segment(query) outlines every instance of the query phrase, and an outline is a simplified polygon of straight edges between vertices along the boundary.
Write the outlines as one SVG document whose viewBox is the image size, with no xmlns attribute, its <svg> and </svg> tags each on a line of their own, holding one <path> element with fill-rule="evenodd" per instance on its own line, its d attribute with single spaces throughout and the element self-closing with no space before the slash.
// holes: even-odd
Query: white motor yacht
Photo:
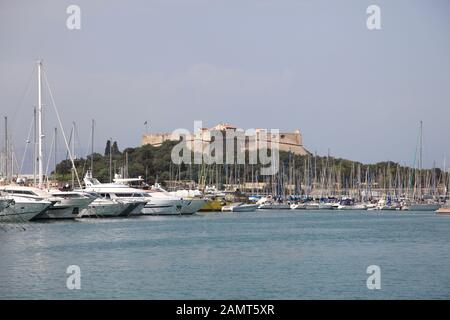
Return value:
<svg viewBox="0 0 450 320">
<path fill-rule="evenodd" d="M 280 210 L 291 209 L 291 208 L 290 204 L 287 204 L 280 202 L 275 201 L 272 197 L 268 196 L 270 197 L 263 197 L 255 203 L 259 205 L 257 209 L 274 210 Z"/>
<path fill-rule="evenodd" d="M 255 204 L 235 203 L 228 205 L 222 207 L 222 212 L 252 212 L 256 211 L 257 208 L 258 210 L 259 205 Z"/>
<path fill-rule="evenodd" d="M 290 206 L 292 210 L 305 210 L 306 208 L 306 204 L 304 203 L 293 203 L 295 204 L 291 204 L 291 206 Z"/>
<path fill-rule="evenodd" d="M 11 195 L 13 196 L 8 196 L 0 200 L 2 210 L 0 212 L 0 223 L 6 222 L 13 223 L 19 223 L 26 222 L 34 218 L 41 213 L 47 209 L 52 206 L 52 202 L 45 200 L 17 196 Z"/>
<path fill-rule="evenodd" d="M 349 205 L 341 204 L 336 208 L 339 210 L 367 210 L 367 206 L 364 204 L 355 204 Z"/>
<path fill-rule="evenodd" d="M 135 189 L 143 193 L 144 193 L 147 202 L 143 208 L 139 212 L 133 211 L 132 215 L 133 214 L 154 215 L 179 215 L 183 214 L 183 208 L 187 206 L 190 202 L 184 200 L 180 197 L 170 193 L 163 189 L 159 184 L 155 184 L 150 190 Z M 131 183 L 140 183 L 144 181 L 141 177 L 135 178 L 123 178 L 122 179 L 120 175 L 116 175 L 114 181 L 118 185 L 127 186 Z M 190 213 L 184 213 L 187 214 L 192 214 Z"/>
<path fill-rule="evenodd" d="M 100 195 L 103 199 L 114 200 L 120 203 L 124 204 L 124 210 L 118 216 L 128 216 L 131 214 L 142 214 L 142 210 L 146 204 L 150 201 L 150 197 L 147 197 L 143 190 L 132 188 L 124 184 L 118 183 L 101 183 L 96 179 L 91 176 L 90 172 L 87 172 L 84 181 L 86 186 L 85 191 L 90 192 L 94 192 Z"/>
<path fill-rule="evenodd" d="M 181 210 L 181 214 L 184 215 L 195 214 L 206 204 L 208 200 L 204 197 L 202 192 L 198 190 L 177 190 L 169 193 L 184 200 L 184 204 Z"/>
<path fill-rule="evenodd" d="M 49 210 L 38 217 L 39 218 L 45 218 L 49 219 L 56 218 L 60 217 L 62 215 L 57 213 L 59 209 L 58 208 L 66 207 L 67 209 L 60 211 L 65 211 L 64 217 L 69 218 L 73 218 L 78 216 L 80 212 L 89 206 L 97 197 L 83 191 L 70 191 L 50 190 L 49 193 L 53 196 L 62 200 L 54 205 L 55 209 L 53 210 Z"/>
<path fill-rule="evenodd" d="M 147 196 L 149 196 L 151 200 L 145 206 L 142 211 L 143 214 L 154 215 L 181 215 L 184 207 L 191 203 L 187 200 L 185 201 L 179 197 L 170 194 L 170 193 L 160 190 L 146 190 Z"/>
<path fill-rule="evenodd" d="M 80 192 L 65 192 L 57 190 L 48 191 L 34 187 L 16 185 L 0 186 L 0 190 L 10 195 L 24 197 L 39 200 L 47 200 L 54 204 L 34 218 L 36 219 L 74 219 L 78 213 L 91 202 L 95 199 Z"/>
</svg>

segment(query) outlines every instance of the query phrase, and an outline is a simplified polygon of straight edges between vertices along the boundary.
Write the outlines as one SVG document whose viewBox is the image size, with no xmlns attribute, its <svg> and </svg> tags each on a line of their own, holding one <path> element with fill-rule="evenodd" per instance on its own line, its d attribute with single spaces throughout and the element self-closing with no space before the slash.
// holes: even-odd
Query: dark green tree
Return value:
<svg viewBox="0 0 450 320">
<path fill-rule="evenodd" d="M 105 156 L 109 156 L 111 149 L 111 142 L 112 141 L 108 140 L 107 141 L 104 154 Z"/>
<path fill-rule="evenodd" d="M 111 149 L 112 155 L 116 155 L 120 154 L 120 151 L 117 144 L 117 141 L 114 141 Z"/>
</svg>

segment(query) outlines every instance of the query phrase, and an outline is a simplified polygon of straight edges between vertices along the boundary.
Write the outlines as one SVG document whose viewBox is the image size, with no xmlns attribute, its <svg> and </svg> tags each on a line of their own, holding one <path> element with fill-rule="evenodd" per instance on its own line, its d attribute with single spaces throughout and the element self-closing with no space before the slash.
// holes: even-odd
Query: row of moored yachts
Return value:
<svg viewBox="0 0 450 320">
<path fill-rule="evenodd" d="M 167 192 L 162 189 L 145 190 L 131 187 L 124 183 L 101 183 L 88 173 L 84 178 L 85 188 L 77 190 L 63 191 L 56 189 L 45 189 L 34 187 L 18 185 L 12 185 L 0 186 L 0 222 L 13 222 L 17 223 L 41 219 L 71 219 L 89 217 L 122 217 L 138 215 L 186 215 L 193 214 L 203 207 L 206 200 L 197 197 L 183 198 L 179 192 Z"/>
<path fill-rule="evenodd" d="M 383 199 L 373 202 L 355 202 L 352 198 L 335 199 L 324 201 L 278 201 L 271 197 L 259 197 L 254 203 L 246 203 L 240 202 L 223 205 L 221 201 L 216 200 L 211 203 L 199 194 L 182 191 L 168 192 L 158 186 L 149 190 L 128 186 L 127 181 L 135 179 L 115 179 L 115 183 L 101 183 L 88 172 L 83 180 L 85 185 L 83 189 L 67 191 L 56 189 L 45 189 L 20 185 L 12 185 L 0 186 L 0 222 L 13 222 L 17 223 L 42 219 L 64 219 L 110 217 L 122 217 L 142 215 L 191 215 L 206 207 L 210 207 L 209 211 L 252 212 L 258 210 L 333 210 L 395 210 L 432 211 L 441 210 L 443 214 L 448 212 L 447 207 L 440 208 L 440 203 L 423 203 L 391 202 Z M 215 208 L 212 204 L 217 204 L 217 208 Z"/>
<path fill-rule="evenodd" d="M 426 201 L 418 202 L 413 202 L 405 200 L 398 202 L 393 202 L 388 199 L 384 198 L 375 201 L 357 202 L 353 198 L 331 199 L 320 201 L 306 201 L 302 202 L 298 201 L 290 202 L 275 201 L 271 197 L 267 198 L 262 198 L 256 202 L 258 205 L 258 209 L 275 209 L 280 210 L 284 209 L 305 210 L 370 210 L 407 211 L 435 211 L 441 208 L 442 204 L 433 201 L 425 202 Z"/>
</svg>

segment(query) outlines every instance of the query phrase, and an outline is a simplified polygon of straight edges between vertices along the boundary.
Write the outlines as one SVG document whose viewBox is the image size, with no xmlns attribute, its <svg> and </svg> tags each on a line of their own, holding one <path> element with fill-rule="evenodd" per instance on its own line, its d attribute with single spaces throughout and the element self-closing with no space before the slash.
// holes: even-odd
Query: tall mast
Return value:
<svg viewBox="0 0 450 320">
<path fill-rule="evenodd" d="M 72 157 L 75 158 L 75 122 L 72 122 L 72 142 Z M 75 172 L 73 167 L 72 169 L 72 188 L 74 188 L 75 182 Z"/>
<path fill-rule="evenodd" d="M 423 123 L 421 119 L 420 124 L 420 132 L 419 151 L 419 193 L 420 199 L 422 196 L 422 176 L 423 158 Z"/>
<path fill-rule="evenodd" d="M 8 159 L 9 157 L 8 152 L 9 154 L 8 145 L 8 129 L 7 116 L 4 117 L 5 121 L 5 180 L 8 180 Z"/>
<path fill-rule="evenodd" d="M 56 170 L 57 164 L 57 127 L 55 127 L 54 130 L 54 160 L 55 170 L 54 168 L 55 178 L 56 176 L 56 172 L 57 174 Z"/>
<path fill-rule="evenodd" d="M 112 138 L 110 138 L 109 153 L 109 181 L 111 184 L 112 180 Z"/>
<path fill-rule="evenodd" d="M 37 111 L 35 106 L 34 109 L 34 115 L 33 113 L 34 119 L 34 136 L 33 155 L 33 186 L 36 187 L 37 178 L 36 174 L 37 170 Z"/>
<path fill-rule="evenodd" d="M 14 174 L 14 152 L 11 152 L 11 179 L 13 178 Z"/>
<path fill-rule="evenodd" d="M 96 120 L 92 119 L 91 138 L 91 173 L 93 177 L 94 158 L 94 121 Z"/>
<path fill-rule="evenodd" d="M 423 124 L 421 120 L 420 123 L 420 138 L 419 155 L 419 170 L 422 170 L 422 162 L 423 138 Z"/>
<path fill-rule="evenodd" d="M 41 73 L 42 63 L 40 60 L 37 62 L 38 68 L 38 186 L 41 187 L 43 186 L 43 159 L 42 140 L 43 136 L 42 129 L 42 103 L 41 80 Z"/>
<path fill-rule="evenodd" d="M 8 180 L 8 152 L 8 117 L 5 116 L 5 181 Z"/>
<path fill-rule="evenodd" d="M 125 156 L 125 163 L 124 178 L 128 178 L 128 151 L 126 151 Z"/>
</svg>

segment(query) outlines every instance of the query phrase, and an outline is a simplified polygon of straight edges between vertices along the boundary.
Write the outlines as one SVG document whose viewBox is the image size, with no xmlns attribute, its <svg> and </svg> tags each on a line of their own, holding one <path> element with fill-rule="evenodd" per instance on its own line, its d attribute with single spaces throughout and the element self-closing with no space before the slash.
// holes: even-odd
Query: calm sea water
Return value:
<svg viewBox="0 0 450 320">
<path fill-rule="evenodd" d="M 70 222 L 35 223 L 27 225 L 25 230 L 9 227 L 5 230 L 0 229 L 0 298 L 65 299 L 95 298 L 166 299 L 415 299 L 427 298 L 438 299 L 450 299 L 450 216 L 438 216 L 434 214 L 350 212 L 325 212 L 286 211 L 282 212 L 230 213 L 212 213 L 202 216 L 178 217 L 145 217 L 129 219 L 93 219 Z M 66 267 L 77 264 L 81 269 L 81 290 L 67 290 L 66 285 Z M 381 290 L 368 290 L 366 284 L 367 277 L 366 268 L 370 265 L 378 265 L 381 269 Z"/>
</svg>

